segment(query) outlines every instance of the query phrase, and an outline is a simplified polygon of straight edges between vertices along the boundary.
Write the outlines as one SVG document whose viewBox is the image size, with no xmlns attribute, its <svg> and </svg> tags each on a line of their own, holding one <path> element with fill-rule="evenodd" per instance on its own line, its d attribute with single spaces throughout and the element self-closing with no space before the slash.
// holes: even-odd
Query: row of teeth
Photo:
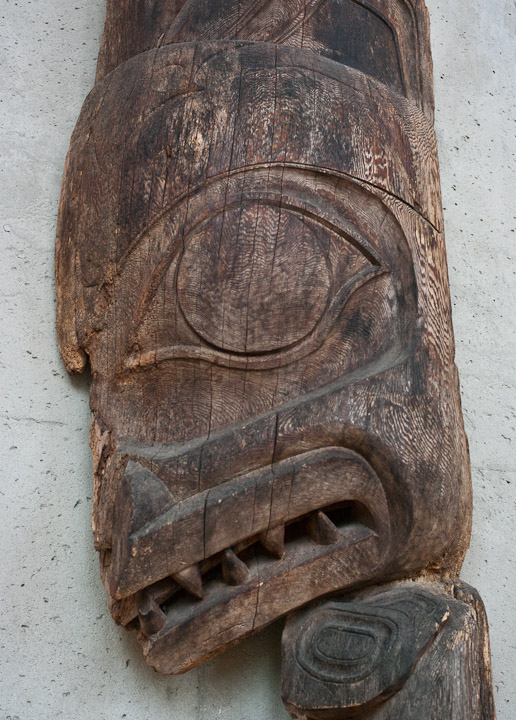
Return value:
<svg viewBox="0 0 516 720">
<path fill-rule="evenodd" d="M 162 629 L 166 621 L 166 614 L 160 606 L 158 599 L 164 602 L 164 598 L 156 598 L 150 591 L 146 591 L 139 609 L 140 630 L 148 637 L 152 636 Z M 319 545 L 328 546 L 338 543 L 342 540 L 342 535 L 336 526 L 324 512 L 316 511 L 309 516 L 306 521 L 306 530 L 313 541 Z M 221 555 L 222 579 L 226 584 L 236 586 L 243 585 L 248 579 L 249 569 L 245 562 L 240 558 L 232 548 L 227 548 Z M 197 563 L 172 576 L 173 581 L 196 599 L 202 600 L 204 596 L 204 591 L 200 564 Z M 259 542 L 269 554 L 279 559 L 283 558 L 285 550 L 285 526 L 279 527 L 262 533 L 259 538 Z"/>
</svg>

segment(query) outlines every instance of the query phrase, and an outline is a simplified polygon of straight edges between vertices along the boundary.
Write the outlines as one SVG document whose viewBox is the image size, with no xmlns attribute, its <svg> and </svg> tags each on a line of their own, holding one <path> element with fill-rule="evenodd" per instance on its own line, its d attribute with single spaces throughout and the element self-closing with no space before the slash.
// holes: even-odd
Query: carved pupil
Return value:
<svg viewBox="0 0 516 720">
<path fill-rule="evenodd" d="M 181 308 L 188 322 L 199 335 L 214 346 L 230 351 L 251 354 L 278 350 L 298 342 L 316 326 L 326 308 L 331 285 L 330 273 L 322 246 L 312 222 L 285 209 L 253 203 L 221 212 L 202 225 L 187 242 L 178 272 L 178 295 Z"/>
</svg>

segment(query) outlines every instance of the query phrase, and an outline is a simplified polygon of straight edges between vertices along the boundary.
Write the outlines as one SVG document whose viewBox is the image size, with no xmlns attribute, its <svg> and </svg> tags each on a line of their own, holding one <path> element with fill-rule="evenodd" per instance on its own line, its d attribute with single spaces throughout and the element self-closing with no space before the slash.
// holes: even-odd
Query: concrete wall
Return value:
<svg viewBox="0 0 516 720">
<path fill-rule="evenodd" d="M 89 417 L 86 382 L 67 378 L 57 352 L 54 327 L 53 249 L 59 186 L 68 141 L 82 102 L 92 84 L 105 0 L 3 0 L 0 10 L 0 223 L 2 296 L 0 360 L 2 405 L 0 558 L 0 720 L 40 720 L 63 718 L 106 720 L 211 720 L 218 717 L 240 720 L 278 720 L 286 717 L 279 698 L 279 625 L 183 678 L 160 678 L 146 667 L 134 637 L 115 627 L 107 612 L 89 527 L 92 470 L 88 446 Z M 481 591 L 489 612 L 499 720 L 516 718 L 516 566 L 514 558 L 516 489 L 514 360 L 516 356 L 515 137 L 514 69 L 516 65 L 516 6 L 513 0 L 428 0 L 432 18 L 437 102 L 437 120 L 458 359 L 462 382 L 465 418 L 470 439 L 476 500 L 474 535 L 463 577 Z"/>
</svg>

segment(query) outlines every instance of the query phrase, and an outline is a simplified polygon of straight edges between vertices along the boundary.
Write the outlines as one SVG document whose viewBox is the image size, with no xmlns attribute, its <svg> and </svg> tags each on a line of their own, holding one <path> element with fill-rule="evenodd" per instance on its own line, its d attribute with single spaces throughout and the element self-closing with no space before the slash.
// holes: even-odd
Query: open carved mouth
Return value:
<svg viewBox="0 0 516 720">
<path fill-rule="evenodd" d="M 247 584 L 254 585 L 257 576 L 260 572 L 270 576 L 281 570 L 281 564 L 291 567 L 301 554 L 313 560 L 328 553 L 327 547 L 332 552 L 376 535 L 373 519 L 365 506 L 357 502 L 347 502 L 340 505 L 315 511 L 286 525 L 281 526 L 244 541 L 153 585 L 145 590 L 145 597 L 139 609 L 139 622 L 141 631 L 148 636 L 154 635 L 167 622 L 167 614 L 172 615 L 182 608 L 186 609 L 193 600 L 208 600 L 221 589 L 221 585 L 241 588 Z"/>
<path fill-rule="evenodd" d="M 130 626 L 138 630 L 149 662 L 162 673 L 181 673 L 196 665 L 201 657 L 217 653 L 306 602 L 371 578 L 379 567 L 389 545 L 390 527 L 386 496 L 378 476 L 364 458 L 345 448 L 331 447 L 311 451 L 237 477 L 177 503 L 167 501 L 164 487 L 162 512 L 143 523 L 133 504 L 142 498 L 142 482 L 158 483 L 157 478 L 133 461 L 127 465 L 123 495 L 134 507 L 120 514 L 125 521 L 125 540 L 113 547 L 112 594 L 134 602 Z"/>
</svg>

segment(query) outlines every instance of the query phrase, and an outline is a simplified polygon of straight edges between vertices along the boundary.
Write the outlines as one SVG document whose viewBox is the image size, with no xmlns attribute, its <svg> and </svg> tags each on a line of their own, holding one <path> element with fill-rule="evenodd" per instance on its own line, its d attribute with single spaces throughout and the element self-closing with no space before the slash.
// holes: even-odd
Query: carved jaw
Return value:
<svg viewBox="0 0 516 720">
<path fill-rule="evenodd" d="M 406 381 L 414 371 L 413 360 L 402 349 L 382 360 L 383 372 L 359 373 L 270 412 L 186 443 L 156 445 L 119 440 L 101 483 L 112 498 L 112 523 L 103 519 L 105 535 L 96 539 L 103 552 L 104 581 L 111 597 L 112 616 L 129 629 L 137 629 L 149 664 L 166 675 L 184 672 L 308 602 L 329 594 L 418 572 L 448 554 L 448 562 L 457 562 L 461 532 L 454 519 L 460 511 L 461 484 L 452 464 L 453 445 L 442 445 L 440 455 L 426 434 L 442 417 L 430 394 L 425 396 L 424 415 L 415 414 L 410 396 L 398 395 L 395 411 L 387 400 L 384 408 L 376 402 L 387 382 Z M 397 451 L 399 441 L 410 432 L 415 451 L 403 459 Z M 400 434 L 385 438 L 386 417 Z M 422 467 L 435 482 L 417 483 Z M 436 495 L 436 486 L 448 485 L 447 496 Z M 372 403 L 356 409 L 365 392 Z M 435 514 L 417 512 L 433 502 Z M 108 509 L 107 495 L 97 507 Z"/>
<path fill-rule="evenodd" d="M 429 428 L 446 425 L 454 422 L 454 415 L 444 415 L 430 390 L 419 387 L 419 403 L 415 409 L 411 389 L 417 386 L 419 349 L 401 347 L 386 355 L 379 361 L 267 413 L 186 442 L 159 444 L 119 440 L 103 475 L 96 506 L 105 513 L 96 524 L 105 532 L 96 536 L 99 549 L 103 550 L 104 582 L 112 599 L 111 610 L 117 622 L 137 630 L 149 663 L 162 674 L 182 673 L 229 647 L 282 616 L 322 596 L 423 571 L 429 565 L 452 569 L 461 559 L 464 531 L 456 521 L 463 506 L 461 478 L 454 464 L 456 446 L 445 438 L 438 447 L 429 436 Z M 397 394 L 395 407 L 383 392 L 389 384 L 409 389 Z M 92 395 L 112 397 L 100 386 Z M 435 513 L 420 512 L 432 503 Z M 410 437 L 410 452 L 402 443 Z M 439 486 L 448 488 L 445 495 L 438 493 Z M 427 479 L 419 482 L 423 470 Z"/>
<path fill-rule="evenodd" d="M 204 583 L 204 597 L 200 601 L 190 598 L 174 601 L 164 607 L 163 626 L 157 633 L 139 637 L 147 660 L 159 673 L 176 674 L 185 672 L 211 657 L 224 651 L 249 635 L 263 628 L 303 602 L 318 596 L 317 586 L 332 576 L 335 591 L 343 582 L 352 586 L 369 579 L 371 566 L 378 567 L 381 559 L 381 544 L 374 533 L 357 524 L 339 528 L 343 538 L 329 548 L 322 546 L 303 538 L 285 543 L 285 556 L 280 560 L 261 557 L 259 553 L 249 558 L 244 555 L 247 580 L 239 585 L 228 584 L 222 564 L 222 580 L 215 575 Z M 146 630 L 140 609 L 141 627 Z M 185 627 L 189 627 L 189 636 L 185 634 Z"/>
<path fill-rule="evenodd" d="M 133 461 L 128 462 L 117 505 L 110 585 L 111 594 L 119 600 L 131 595 L 127 622 L 138 614 L 140 637 L 149 663 L 162 673 L 181 673 L 316 597 L 371 579 L 382 565 L 390 545 L 390 523 L 385 491 L 376 473 L 362 457 L 347 449 L 334 447 L 314 450 L 240 476 L 175 504 L 163 483 L 147 469 Z M 159 502 L 163 512 L 146 520 Z M 185 642 L 185 624 L 192 628 Z M 192 631 L 198 640 L 192 644 Z"/>
</svg>

